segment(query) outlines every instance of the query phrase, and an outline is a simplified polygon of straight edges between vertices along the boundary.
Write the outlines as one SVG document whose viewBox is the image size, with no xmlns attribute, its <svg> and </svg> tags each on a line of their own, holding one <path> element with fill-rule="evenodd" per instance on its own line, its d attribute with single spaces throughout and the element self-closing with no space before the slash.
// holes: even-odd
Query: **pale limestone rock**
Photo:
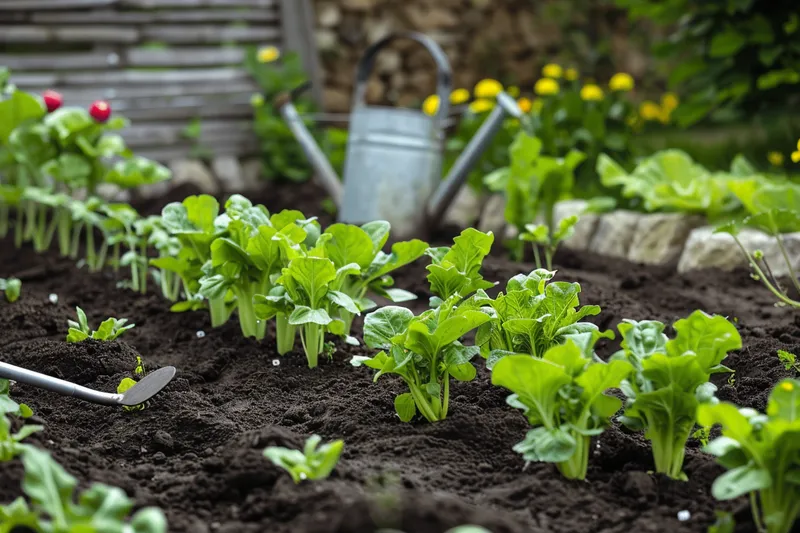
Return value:
<svg viewBox="0 0 800 533">
<path fill-rule="evenodd" d="M 216 157 L 212 162 L 212 170 L 221 186 L 222 191 L 228 193 L 244 192 L 247 188 L 244 179 L 242 166 L 237 157 L 228 155 Z"/>
<path fill-rule="evenodd" d="M 443 218 L 443 224 L 456 226 L 462 228 L 473 226 L 480 216 L 483 202 L 479 195 L 471 187 L 465 186 L 460 189 L 447 210 Z"/>
<path fill-rule="evenodd" d="M 160 197 L 166 195 L 170 189 L 179 185 L 175 181 L 173 175 L 173 179 L 157 183 L 141 186 L 136 189 L 137 195 L 143 199 L 151 199 Z"/>
<path fill-rule="evenodd" d="M 123 189 L 115 184 L 107 183 L 101 183 L 96 190 L 97 196 L 106 200 L 107 201 L 128 203 L 131 199 L 131 194 L 129 190 Z"/>
<path fill-rule="evenodd" d="M 320 51 L 325 51 L 334 50 L 337 46 L 338 42 L 338 38 L 335 32 L 329 29 L 319 29 L 315 31 L 315 38 L 317 46 Z"/>
<path fill-rule="evenodd" d="M 584 250 L 588 249 L 597 226 L 599 216 L 594 213 L 584 213 L 589 203 L 584 200 L 568 200 L 559 202 L 555 205 L 553 214 L 554 222 L 556 226 L 565 218 L 574 215 L 580 217 L 574 228 L 574 234 L 561 244 L 565 247 L 574 250 Z"/>
<path fill-rule="evenodd" d="M 678 265 L 678 271 L 682 273 L 703 269 L 716 268 L 723 270 L 730 270 L 748 265 L 746 257 L 730 235 L 722 233 L 714 233 L 714 228 L 706 226 L 694 229 L 687 240 Z M 739 233 L 738 238 L 750 255 L 757 250 L 761 250 L 774 276 L 785 276 L 790 274 L 789 268 L 785 261 L 775 238 L 757 230 L 746 228 Z M 784 234 L 782 238 L 793 269 L 797 274 L 800 267 L 800 233 Z"/>
<path fill-rule="evenodd" d="M 206 166 L 199 160 L 186 159 L 170 161 L 169 167 L 173 175 L 171 182 L 171 188 L 177 187 L 184 184 L 192 184 L 199 188 L 202 193 L 206 194 L 215 195 L 220 192 L 220 186 Z"/>
<path fill-rule="evenodd" d="M 338 5 L 334 3 L 325 3 L 320 5 L 316 6 L 315 10 L 317 15 L 317 20 L 320 27 L 327 28 L 332 28 L 338 25 L 341 20 L 341 11 Z"/>
<path fill-rule="evenodd" d="M 261 176 L 262 174 L 262 162 L 257 158 L 252 158 L 242 162 L 242 176 L 245 190 L 249 192 L 260 190 L 264 185 L 264 181 Z"/>
<path fill-rule="evenodd" d="M 612 257 L 627 258 L 630 247 L 641 215 L 632 211 L 618 210 L 599 216 L 597 227 L 589 245 L 589 250 L 596 253 Z"/>
<path fill-rule="evenodd" d="M 679 213 L 651 213 L 640 216 L 627 256 L 630 261 L 643 264 L 667 264 L 679 258 L 684 248 L 684 244 L 692 229 L 701 225 L 703 221 L 702 217 L 692 216 Z"/>
<path fill-rule="evenodd" d="M 483 207 L 478 225 L 478 229 L 483 232 L 487 232 L 492 231 L 496 237 L 498 235 L 503 235 L 504 229 L 506 225 L 504 214 L 506 205 L 506 200 L 503 194 L 494 194 L 488 198 Z"/>
</svg>

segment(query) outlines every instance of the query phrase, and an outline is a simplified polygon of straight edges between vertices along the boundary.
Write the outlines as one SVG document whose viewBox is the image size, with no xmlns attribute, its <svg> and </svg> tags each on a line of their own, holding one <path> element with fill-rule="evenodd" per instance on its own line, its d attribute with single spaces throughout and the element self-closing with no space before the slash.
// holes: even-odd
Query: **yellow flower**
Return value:
<svg viewBox="0 0 800 533">
<path fill-rule="evenodd" d="M 463 88 L 459 88 L 451 92 L 450 97 L 450 103 L 454 105 L 458 105 L 467 102 L 470 98 L 470 94 L 469 90 Z"/>
<path fill-rule="evenodd" d="M 629 74 L 620 72 L 615 74 L 612 77 L 609 82 L 609 88 L 613 91 L 631 91 L 634 87 L 634 80 Z"/>
<path fill-rule="evenodd" d="M 260 63 L 270 63 L 275 61 L 280 58 L 280 51 L 277 47 L 273 46 L 266 46 L 268 47 L 261 48 L 258 52 L 257 58 Z"/>
<path fill-rule="evenodd" d="M 564 78 L 569 81 L 573 81 L 578 79 L 579 75 L 577 69 L 573 68 L 567 68 L 564 73 Z"/>
<path fill-rule="evenodd" d="M 494 107 L 494 103 L 492 100 L 484 98 L 479 98 L 470 103 L 469 109 L 472 113 L 477 114 L 490 110 Z"/>
<path fill-rule="evenodd" d="M 534 90 L 536 94 L 544 96 L 557 94 L 560 90 L 558 82 L 552 79 L 548 78 L 541 78 L 535 83 Z"/>
<path fill-rule="evenodd" d="M 639 112 L 641 117 L 645 120 L 650 121 L 659 120 L 661 116 L 661 110 L 660 106 L 656 103 L 648 100 L 643 102 L 640 106 Z"/>
<path fill-rule="evenodd" d="M 532 101 L 532 110 L 537 113 L 540 112 L 543 107 L 544 103 L 542 99 L 538 98 L 537 98 Z"/>
<path fill-rule="evenodd" d="M 557 64 L 548 64 L 543 67 L 542 71 L 542 75 L 547 78 L 557 79 L 561 78 L 563 74 L 563 70 L 561 66 Z"/>
<path fill-rule="evenodd" d="M 658 119 L 661 123 L 666 124 L 670 123 L 671 115 L 671 110 L 670 110 L 666 108 L 662 107 Z"/>
<path fill-rule="evenodd" d="M 473 91 L 475 98 L 493 98 L 497 96 L 497 94 L 501 92 L 503 88 L 502 84 L 496 80 L 492 79 L 483 79 L 476 84 Z"/>
<path fill-rule="evenodd" d="M 252 107 L 260 107 L 264 105 L 264 99 L 262 95 L 258 93 L 254 93 L 251 97 L 251 98 L 250 102 Z"/>
<path fill-rule="evenodd" d="M 604 95 L 602 89 L 598 86 L 594 84 L 587 84 L 581 88 L 580 95 L 581 99 L 585 101 L 599 101 L 603 99 Z"/>
<path fill-rule="evenodd" d="M 528 113 L 531 111 L 532 107 L 532 102 L 527 98 L 523 97 L 518 100 L 517 103 L 522 111 L 524 112 L 522 113 Z"/>
<path fill-rule="evenodd" d="M 792 151 L 791 158 L 792 162 L 796 163 L 800 163 L 800 140 L 798 140 L 797 145 L 797 150 L 793 152 Z"/>
<path fill-rule="evenodd" d="M 429 96 L 423 101 L 422 108 L 425 114 L 431 116 L 435 115 L 439 108 L 440 100 L 438 95 L 434 94 Z"/>
<path fill-rule="evenodd" d="M 787 381 L 786 381 L 781 384 L 781 389 L 786 392 L 792 392 L 794 388 L 794 386 L 791 382 Z"/>
<path fill-rule="evenodd" d="M 783 165 L 784 161 L 784 155 L 780 152 L 776 151 L 772 151 L 767 154 L 767 158 L 770 164 L 774 166 L 779 167 Z"/>
<path fill-rule="evenodd" d="M 520 91 L 519 87 L 515 86 L 509 86 L 506 91 L 511 97 L 516 98 L 520 95 Z"/>
<path fill-rule="evenodd" d="M 669 92 L 662 95 L 661 102 L 662 107 L 671 111 L 675 110 L 678 106 L 679 102 L 678 96 L 673 93 Z"/>
</svg>

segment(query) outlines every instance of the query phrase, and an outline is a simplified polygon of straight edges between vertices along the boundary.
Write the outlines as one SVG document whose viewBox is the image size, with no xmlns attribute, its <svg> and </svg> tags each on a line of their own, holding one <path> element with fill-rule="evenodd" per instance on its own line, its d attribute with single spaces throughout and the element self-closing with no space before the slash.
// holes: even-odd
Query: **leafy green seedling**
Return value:
<svg viewBox="0 0 800 533">
<path fill-rule="evenodd" d="M 22 283 L 18 278 L 0 278 L 0 291 L 3 291 L 5 297 L 8 302 L 12 303 L 19 299 L 21 293 Z"/>
<path fill-rule="evenodd" d="M 124 318 L 123 319 L 109 318 L 103 321 L 98 329 L 93 331 L 89 327 L 86 315 L 80 307 L 76 307 L 78 321 L 68 320 L 69 329 L 66 341 L 73 343 L 80 342 L 89 338 L 104 341 L 112 341 L 128 330 L 133 328 L 136 324 L 127 324 L 128 320 Z"/>
<path fill-rule="evenodd" d="M 305 480 L 315 480 L 326 479 L 332 472 L 336 466 L 343 450 L 344 444 L 343 440 L 337 440 L 321 445 L 321 436 L 313 435 L 306 440 L 303 451 L 279 447 L 269 447 L 264 450 L 264 456 L 277 466 L 287 471 L 291 476 L 295 483 L 299 483 Z"/>
<path fill-rule="evenodd" d="M 578 283 L 562 282 L 550 282 L 556 272 L 543 269 L 537 269 L 526 275 L 520 273 L 507 281 L 505 293 L 501 292 L 495 298 L 491 298 L 482 290 L 478 290 L 473 299 L 492 319 L 480 327 L 476 336 L 476 342 L 481 348 L 481 355 L 487 359 L 487 365 L 490 369 L 501 357 L 513 353 L 521 353 L 541 357 L 547 349 L 562 342 L 572 335 L 584 332 L 591 332 L 595 335 L 614 339 L 613 331 L 600 332 L 596 325 L 580 320 L 600 313 L 600 307 L 596 305 L 581 306 L 579 299 L 581 288 Z"/>
<path fill-rule="evenodd" d="M 123 394 L 137 384 L 137 380 L 125 376 L 117 386 L 117 394 Z M 142 358 L 137 355 L 136 358 L 137 362 L 133 373 L 137 378 L 141 379 L 146 376 L 146 372 Z M 137 411 L 145 409 L 147 405 L 147 401 L 146 403 L 133 406 L 123 406 L 123 410 L 128 411 Z"/>
<path fill-rule="evenodd" d="M 268 295 L 256 295 L 255 300 L 255 312 L 257 317 L 266 320 L 280 314 L 286 315 L 287 326 L 299 328 L 302 345 L 310 368 L 317 367 L 319 355 L 324 351 L 325 332 L 329 332 L 341 336 L 347 335 L 344 322 L 340 317 L 340 311 L 355 314 L 360 314 L 358 307 L 351 297 L 339 290 L 347 276 L 358 273 L 360 268 L 355 262 L 338 269 L 330 259 L 320 257 L 300 256 L 292 259 L 282 271 L 276 282 L 276 287 Z"/>
<path fill-rule="evenodd" d="M 5 379 L 0 379 L 0 462 L 6 462 L 21 454 L 27 447 L 20 442 L 32 434 L 43 430 L 43 426 L 33 425 L 23 425 L 16 433 L 12 433 L 12 424 L 9 418 L 11 416 L 19 417 L 24 419 L 30 418 L 33 414 L 30 408 L 24 404 L 19 404 L 9 397 L 9 381 Z"/>
<path fill-rule="evenodd" d="M 418 239 L 393 244 L 389 255 L 381 251 L 388 239 L 391 225 L 385 221 L 375 221 L 359 226 L 338 223 L 329 226 L 322 235 L 326 256 L 332 260 L 337 269 L 347 267 L 352 264 L 357 264 L 360 270 L 345 277 L 341 290 L 353 300 L 361 312 L 375 308 L 375 303 L 366 297 L 369 291 L 394 302 L 402 302 L 416 299 L 415 295 L 404 290 L 391 287 L 393 281 L 389 273 L 420 258 L 428 248 L 428 244 Z M 345 330 L 349 332 L 354 314 L 344 309 L 340 309 L 340 318 L 345 322 Z"/>
<path fill-rule="evenodd" d="M 651 441 L 656 471 L 675 479 L 687 479 L 682 471 L 686 442 L 696 423 L 698 406 L 715 402 L 716 387 L 709 380 L 711 374 L 730 372 L 722 363 L 730 351 L 740 349 L 743 343 L 736 327 L 724 317 L 717 315 L 711 316 L 697 309 L 687 318 L 676 321 L 673 326 L 676 332 L 675 338 L 670 340 L 663 332 L 665 325 L 655 321 L 624 321 L 618 327 L 623 339 L 621 350 L 612 356 L 611 360 L 627 360 L 633 365 L 634 371 L 631 377 L 621 383 L 620 388 L 626 397 L 624 414 L 619 420 L 632 430 L 645 430 L 645 437 Z"/>
<path fill-rule="evenodd" d="M 584 351 L 570 338 L 566 343 L 549 348 L 540 359 L 526 355 L 510 355 L 499 360 L 492 370 L 492 383 L 510 390 L 513 394 L 508 397 L 507 404 L 522 410 L 534 428 L 528 432 L 524 440 L 515 446 L 514 450 L 522 454 L 525 460 L 556 463 L 561 473 L 569 479 L 585 479 L 589 459 L 591 438 L 603 432 L 611 423 L 610 419 L 622 405 L 621 399 L 604 394 L 609 389 L 618 387 L 621 381 L 631 373 L 632 365 L 623 359 L 605 363 L 597 360 L 592 349 Z M 582 345 L 592 346 L 593 333 L 584 333 L 588 338 Z"/>
<path fill-rule="evenodd" d="M 780 361 L 786 370 L 793 370 L 798 373 L 800 373 L 800 363 L 798 363 L 796 355 L 787 351 L 783 350 L 778 350 L 777 355 Z"/>
<path fill-rule="evenodd" d="M 309 238 L 319 236 L 312 221 L 305 221 L 300 211 L 286 210 L 270 216 L 263 206 L 253 206 L 251 202 L 242 196 L 234 195 L 226 203 L 227 235 L 218 237 L 210 244 L 211 260 L 203 269 L 204 274 L 200 281 L 200 293 L 210 299 L 223 298 L 229 291 L 234 294 L 241 330 L 244 336 L 264 339 L 267 319 L 258 316 L 254 307 L 254 296 L 268 294 L 275 284 L 275 279 L 293 256 L 302 255 L 303 245 Z M 293 346 L 294 336 L 293 329 L 288 335 Z"/>
<path fill-rule="evenodd" d="M 394 402 L 396 411 L 402 421 L 409 422 L 419 411 L 430 423 L 446 419 L 449 408 L 450 377 L 463 381 L 470 381 L 476 377 L 476 369 L 470 361 L 481 351 L 475 346 L 465 346 L 459 340 L 466 334 L 489 320 L 489 316 L 478 309 L 472 301 L 463 299 L 477 290 L 489 288 L 494 284 L 484 280 L 479 271 L 483 260 L 490 250 L 494 236 L 469 227 L 455 238 L 453 247 L 429 250 L 434 262 L 428 266 L 431 292 L 436 295 L 430 302 L 435 307 L 416 316 L 408 309 L 397 306 L 384 307 L 367 315 L 364 326 L 364 340 L 369 347 L 383 350 L 371 358 L 355 356 L 351 362 L 354 366 L 365 366 L 377 370 L 374 380 L 385 374 L 398 374 L 409 388 L 409 392 L 398 395 Z"/>
<path fill-rule="evenodd" d="M 60 532 L 103 533 L 167 533 L 167 523 L 164 513 L 159 509 L 151 507 L 140 509 L 127 521 L 134 504 L 121 489 L 97 483 L 82 492 L 75 498 L 77 480 L 67 472 L 46 452 L 30 447 L 21 455 L 25 471 L 21 489 L 29 501 L 22 496 L 10 504 L 0 507 L 0 524 L 5 532 L 24 528 L 40 533 Z"/>
<path fill-rule="evenodd" d="M 800 433 L 800 381 L 786 378 L 775 386 L 769 397 L 766 415 L 749 408 L 739 408 L 727 402 L 703 405 L 698 408 L 698 422 L 704 426 L 722 425 L 722 435 L 709 443 L 705 450 L 716 457 L 718 462 L 728 470 L 714 481 L 712 488 L 712 495 L 719 500 L 728 500 L 749 494 L 754 521 L 758 531 L 765 533 L 790 533 L 800 513 Z"/>
<path fill-rule="evenodd" d="M 525 231 L 519 235 L 519 239 L 531 243 L 533 248 L 534 258 L 537 268 L 545 268 L 552 271 L 552 260 L 559 245 L 564 241 L 568 239 L 574 234 L 576 225 L 578 221 L 578 216 L 573 215 L 564 218 L 558 223 L 557 227 L 552 230 L 545 224 L 529 224 L 525 225 Z M 544 263 L 542 260 L 542 253 L 544 256 Z"/>
</svg>

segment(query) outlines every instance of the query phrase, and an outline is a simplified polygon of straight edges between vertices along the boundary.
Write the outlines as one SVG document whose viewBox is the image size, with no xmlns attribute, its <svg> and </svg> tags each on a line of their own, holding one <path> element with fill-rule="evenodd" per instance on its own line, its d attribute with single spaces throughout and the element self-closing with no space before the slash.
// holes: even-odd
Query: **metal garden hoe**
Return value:
<svg viewBox="0 0 800 533">
<path fill-rule="evenodd" d="M 135 406 L 146 402 L 158 393 L 172 380 L 176 373 L 175 367 L 169 366 L 161 368 L 147 375 L 135 385 L 122 394 L 101 392 L 60 379 L 5 363 L 0 362 L 0 378 L 8 379 L 67 396 L 71 396 L 93 403 L 112 406 Z"/>
<path fill-rule="evenodd" d="M 452 83 L 452 72 L 446 55 L 434 40 L 420 33 L 409 32 L 389 35 L 369 46 L 357 65 L 353 104 L 350 116 L 343 183 L 339 179 L 323 151 L 317 144 L 291 100 L 309 84 L 278 96 L 275 101 L 276 108 L 298 141 L 321 182 L 337 206 L 339 222 L 361 224 L 376 220 L 385 220 L 390 222 L 394 238 L 423 237 L 436 227 L 467 178 L 470 171 L 508 115 L 520 118 L 523 114 L 513 97 L 504 92 L 497 94 L 497 103 L 443 180 L 442 176 L 445 136 Z M 388 44 L 398 38 L 410 39 L 427 49 L 437 65 L 437 84 L 438 108 L 432 117 L 419 110 L 370 105 L 366 103 L 367 83 L 377 55 Z"/>
</svg>

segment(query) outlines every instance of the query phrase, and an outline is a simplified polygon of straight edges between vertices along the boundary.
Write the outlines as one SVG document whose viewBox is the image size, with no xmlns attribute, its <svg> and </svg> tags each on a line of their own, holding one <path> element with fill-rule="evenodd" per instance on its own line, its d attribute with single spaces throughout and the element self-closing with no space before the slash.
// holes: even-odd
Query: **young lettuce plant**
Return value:
<svg viewBox="0 0 800 533">
<path fill-rule="evenodd" d="M 204 269 L 204 275 L 200 282 L 200 293 L 209 298 L 219 298 L 229 291 L 235 295 L 239 321 L 243 335 L 261 340 L 265 334 L 267 321 L 257 315 L 254 305 L 256 295 L 268 294 L 276 282 L 274 278 L 280 274 L 287 263 L 287 254 L 299 253 L 300 247 L 308 238 L 310 234 L 297 222 L 303 218 L 301 212 L 288 210 L 269 216 L 264 206 L 253 206 L 245 197 L 235 196 L 226 202 L 227 236 L 217 238 L 211 245 L 211 260 Z"/>
<path fill-rule="evenodd" d="M 136 324 L 127 324 L 128 320 L 124 318 L 123 319 L 109 318 L 103 321 L 97 330 L 92 331 L 88 323 L 85 313 L 80 307 L 76 307 L 78 321 L 68 320 L 69 329 L 66 341 L 72 343 L 80 342 L 90 338 L 102 341 L 112 341 L 121 335 L 126 331 L 133 328 Z"/>
<path fill-rule="evenodd" d="M 276 287 L 267 295 L 256 295 L 255 312 L 264 321 L 280 313 L 286 314 L 288 325 L 299 328 L 302 345 L 310 368 L 315 368 L 318 364 L 319 354 L 323 352 L 325 335 L 327 331 L 339 336 L 346 336 L 345 323 L 338 317 L 342 312 L 360 314 L 358 307 L 351 297 L 339 290 L 347 276 L 356 275 L 361 271 L 355 262 L 338 269 L 329 258 L 301 255 L 292 259 L 282 270 L 276 281 Z"/>
<path fill-rule="evenodd" d="M 800 468 L 800 380 L 784 379 L 773 388 L 768 401 L 766 415 L 749 408 L 739 408 L 727 402 L 701 405 L 698 409 L 698 423 L 708 427 L 718 424 L 722 426 L 722 435 L 711 441 L 704 449 L 716 457 L 718 462 L 728 471 L 715 480 L 712 486 L 712 495 L 719 500 L 728 500 L 749 494 L 753 517 L 758 533 L 790 533 L 800 513 L 800 484 L 797 479 Z"/>
<path fill-rule="evenodd" d="M 280 447 L 267 447 L 262 454 L 274 464 L 289 473 L 296 484 L 306 480 L 317 480 L 326 479 L 332 473 L 340 458 L 344 445 L 343 440 L 336 440 L 319 446 L 322 440 L 319 435 L 313 435 L 306 440 L 303 451 Z"/>
<path fill-rule="evenodd" d="M 46 452 L 30 447 L 21 455 L 25 472 L 21 488 L 30 503 L 22 496 L 7 506 L 0 506 L 0 523 L 5 531 L 25 530 L 40 533 L 70 532 L 97 533 L 167 533 L 167 522 L 164 514 L 160 509 L 149 507 L 139 510 L 127 521 L 133 507 L 133 501 L 128 498 L 123 490 L 102 484 L 95 483 L 75 497 L 77 480 L 67 472 Z"/>
<path fill-rule="evenodd" d="M 730 372 L 722 363 L 730 351 L 740 349 L 743 343 L 736 327 L 724 317 L 717 315 L 711 316 L 698 309 L 684 319 L 677 320 L 673 326 L 677 336 L 670 340 L 663 332 L 665 325 L 656 321 L 625 321 L 618 326 L 623 339 L 620 350 L 610 360 L 627 360 L 634 368 L 633 374 L 619 385 L 626 398 L 624 414 L 619 420 L 631 430 L 645 430 L 645 436 L 651 443 L 656 471 L 674 479 L 687 479 L 682 470 L 686 443 L 696 423 L 698 406 L 715 402 L 716 386 L 709 382 L 710 374 Z"/>
<path fill-rule="evenodd" d="M 324 247 L 327 257 L 331 259 L 337 269 L 356 263 L 361 270 L 346 277 L 340 290 L 352 298 L 361 312 L 374 308 L 376 304 L 366 297 L 369 291 L 396 303 L 417 299 L 415 295 L 404 290 L 391 287 L 393 281 L 389 273 L 420 258 L 428 248 L 428 244 L 418 239 L 393 244 L 389 255 L 381 251 L 388 239 L 391 225 L 385 221 L 375 221 L 359 226 L 339 223 L 329 226 L 323 235 L 326 240 Z M 354 314 L 342 309 L 340 317 L 345 325 L 345 330 L 349 333 Z"/>
<path fill-rule="evenodd" d="M 5 379 L 0 379 L 0 463 L 9 461 L 24 452 L 27 446 L 20 442 L 29 436 L 44 429 L 41 425 L 23 425 L 16 433 L 12 432 L 12 423 L 9 417 L 13 416 L 25 419 L 29 418 L 34 414 L 27 405 L 15 402 L 9 395 L 9 381 Z"/>
<path fill-rule="evenodd" d="M 21 280 L 14 278 L 0 278 L 0 291 L 3 292 L 6 299 L 9 303 L 13 303 L 19 299 L 21 292 L 22 284 Z"/>
<path fill-rule="evenodd" d="M 585 351 L 571 338 L 564 344 L 551 347 L 539 359 L 528 355 L 510 355 L 499 360 L 492 370 L 492 383 L 510 390 L 513 394 L 506 399 L 509 405 L 521 409 L 534 429 L 529 430 L 525 438 L 513 448 L 527 460 L 556 463 L 560 472 L 568 479 L 585 479 L 588 466 L 591 438 L 603 432 L 611 423 L 610 419 L 622 405 L 621 399 L 604 394 L 609 389 L 618 387 L 620 383 L 632 371 L 632 365 L 623 359 L 605 363 L 596 359 L 592 347 L 597 336 L 591 332 L 578 334 L 585 337 L 583 345 L 589 348 Z"/>
<path fill-rule="evenodd" d="M 570 238 L 574 233 L 576 225 L 578 221 L 578 216 L 574 215 L 563 218 L 556 227 L 552 230 L 545 224 L 526 224 L 523 232 L 519 235 L 519 239 L 523 241 L 532 243 L 532 247 L 534 255 L 534 261 L 537 267 L 552 270 L 552 260 L 558 247 L 562 241 Z M 544 263 L 542 260 L 542 255 L 544 255 Z"/>
<path fill-rule="evenodd" d="M 398 374 L 409 388 L 409 392 L 395 397 L 395 410 L 402 421 L 409 422 L 418 412 L 430 422 L 445 420 L 449 410 L 450 377 L 463 381 L 471 381 L 476 375 L 476 369 L 470 361 L 479 353 L 479 347 L 462 345 L 459 339 L 489 320 L 489 316 L 478 309 L 472 301 L 464 300 L 477 290 L 492 287 L 493 283 L 484 280 L 479 271 L 484 258 L 489 254 L 494 236 L 469 227 L 455 238 L 453 246 L 428 250 L 434 262 L 428 266 L 428 280 L 434 297 L 430 299 L 432 308 L 415 317 L 409 309 L 397 306 L 384 307 L 367 315 L 364 326 L 364 340 L 369 347 L 383 350 L 371 358 L 355 356 L 351 362 L 354 366 L 365 366 L 377 370 L 374 380 L 385 374 Z"/>
<path fill-rule="evenodd" d="M 526 275 L 520 274 L 513 277 L 506 283 L 506 290 L 493 299 L 479 289 L 473 299 L 492 319 L 479 328 L 476 337 L 476 344 L 480 346 L 482 356 L 487 358 L 487 365 L 490 369 L 500 358 L 513 353 L 529 354 L 539 358 L 551 347 L 562 342 L 571 335 L 586 332 L 613 339 L 613 331 L 600 332 L 596 325 L 580 320 L 600 313 L 600 307 L 596 305 L 581 306 L 579 299 L 581 288 L 578 283 L 562 282 L 551 282 L 556 272 L 543 269 L 537 269 Z"/>
<path fill-rule="evenodd" d="M 213 196 L 208 195 L 188 196 L 181 203 L 175 202 L 166 205 L 162 210 L 162 224 L 167 231 L 179 240 L 182 247 L 178 255 L 161 257 L 150 260 L 150 264 L 156 268 L 175 273 L 182 281 L 182 286 L 187 303 L 173 305 L 173 311 L 181 311 L 196 307 L 196 295 L 200 293 L 199 281 L 203 274 L 202 268 L 211 261 L 211 243 L 227 232 L 226 224 L 218 222 L 219 212 L 219 204 Z M 219 327 L 226 323 L 233 309 L 227 300 L 227 291 L 208 299 L 212 327 Z"/>
</svg>

